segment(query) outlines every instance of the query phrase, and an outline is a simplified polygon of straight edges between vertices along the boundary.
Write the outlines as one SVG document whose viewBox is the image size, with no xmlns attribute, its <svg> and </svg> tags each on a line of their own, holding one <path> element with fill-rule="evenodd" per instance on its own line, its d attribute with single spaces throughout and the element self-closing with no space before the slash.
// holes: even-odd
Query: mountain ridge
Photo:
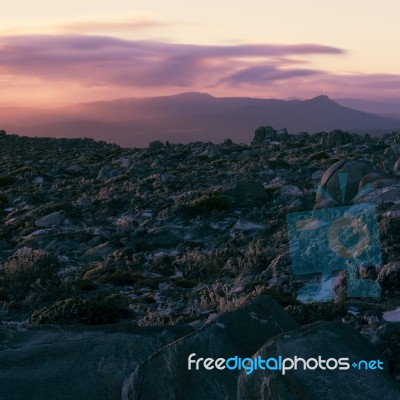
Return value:
<svg viewBox="0 0 400 400">
<path fill-rule="evenodd" d="M 90 103 L 79 103 L 75 105 L 49 110 L 29 108 L 25 109 L 0 108 L 0 121 L 4 129 L 16 129 L 16 133 L 32 136 L 71 137 L 87 137 L 116 143 L 126 147 L 143 147 L 155 140 L 167 140 L 171 142 L 210 141 L 217 143 L 229 137 L 236 142 L 249 143 L 255 129 L 259 126 L 271 125 L 276 128 L 284 128 L 293 133 L 304 131 L 312 133 L 340 129 L 351 131 L 396 130 L 400 128 L 400 121 L 388 117 L 380 116 L 346 107 L 337 103 L 326 95 L 321 95 L 305 100 L 287 100 L 240 97 L 215 97 L 207 93 L 189 92 L 172 95 L 144 98 L 129 98 Z"/>
</svg>

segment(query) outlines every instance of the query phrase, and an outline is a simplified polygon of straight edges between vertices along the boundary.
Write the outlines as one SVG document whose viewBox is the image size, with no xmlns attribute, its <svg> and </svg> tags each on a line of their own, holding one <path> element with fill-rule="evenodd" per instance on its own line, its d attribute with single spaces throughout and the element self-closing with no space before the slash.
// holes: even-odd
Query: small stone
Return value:
<svg viewBox="0 0 400 400">
<path fill-rule="evenodd" d="M 59 212 L 55 212 L 40 218 L 35 221 L 35 225 L 38 227 L 47 228 L 60 225 L 64 222 L 65 218 L 65 216 L 64 212 L 60 211 Z"/>
<path fill-rule="evenodd" d="M 37 177 L 33 179 L 32 183 L 36 185 L 41 185 L 45 182 L 44 181 L 43 177 Z"/>
<path fill-rule="evenodd" d="M 320 180 L 322 177 L 324 173 L 325 172 L 321 170 L 317 170 L 319 171 L 314 172 L 311 177 L 314 180 Z"/>
</svg>

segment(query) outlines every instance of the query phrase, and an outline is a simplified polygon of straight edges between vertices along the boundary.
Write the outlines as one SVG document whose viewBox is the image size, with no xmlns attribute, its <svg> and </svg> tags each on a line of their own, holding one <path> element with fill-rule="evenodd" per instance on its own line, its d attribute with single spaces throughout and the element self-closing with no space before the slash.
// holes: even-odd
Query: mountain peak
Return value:
<svg viewBox="0 0 400 400">
<path fill-rule="evenodd" d="M 326 102 L 333 103 L 335 102 L 326 95 L 320 95 L 313 98 L 309 99 L 309 101 L 316 102 L 323 102 L 328 103 Z"/>
<path fill-rule="evenodd" d="M 189 99 L 206 99 L 213 98 L 213 96 L 207 93 L 197 92 L 183 92 L 185 93 L 180 93 L 174 96 L 177 97 Z"/>
</svg>

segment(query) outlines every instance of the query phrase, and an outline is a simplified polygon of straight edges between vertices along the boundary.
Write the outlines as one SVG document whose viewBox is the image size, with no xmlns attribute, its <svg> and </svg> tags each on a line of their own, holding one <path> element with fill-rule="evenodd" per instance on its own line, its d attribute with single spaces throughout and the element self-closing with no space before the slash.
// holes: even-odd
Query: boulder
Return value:
<svg viewBox="0 0 400 400">
<path fill-rule="evenodd" d="M 356 202 L 368 203 L 372 203 L 376 205 L 387 204 L 393 203 L 394 204 L 400 204 L 400 184 L 396 183 L 398 184 L 394 184 L 378 189 L 376 189 L 360 197 Z"/>
<path fill-rule="evenodd" d="M 321 140 L 321 144 L 328 147 L 332 147 L 344 145 L 352 142 L 354 139 L 350 133 L 339 130 L 335 130 L 333 131 L 332 131 L 328 134 L 324 135 Z"/>
<path fill-rule="evenodd" d="M 363 139 L 364 139 L 364 143 L 369 143 L 373 142 L 373 140 L 369 133 L 365 133 Z"/>
<path fill-rule="evenodd" d="M 120 173 L 121 172 L 116 169 L 111 167 L 112 166 L 107 165 L 102 168 L 101 169 L 98 174 L 96 179 L 99 180 L 106 180 L 119 175 Z"/>
<path fill-rule="evenodd" d="M 355 133 L 351 133 L 350 136 L 351 143 L 354 145 L 362 145 L 364 142 L 364 138 L 359 135 Z"/>
<path fill-rule="evenodd" d="M 152 228 L 146 231 L 143 235 L 139 234 L 134 240 L 131 246 L 137 250 L 148 250 L 160 248 L 173 248 L 178 245 L 184 241 L 185 229 L 181 226 L 169 225 L 167 226 Z"/>
<path fill-rule="evenodd" d="M 398 159 L 394 165 L 393 170 L 393 174 L 397 176 L 400 176 L 400 159 Z"/>
<path fill-rule="evenodd" d="M 234 311 L 223 314 L 201 329 L 162 349 L 137 368 L 124 385 L 122 399 L 127 400 L 142 400 L 159 399 L 168 400 L 205 399 L 209 400 L 236 399 L 237 387 L 237 372 L 226 369 L 220 370 L 194 369 L 188 370 L 188 356 L 195 352 L 195 358 L 223 358 L 227 359 L 234 356 L 249 357 L 263 343 L 270 338 L 280 333 L 297 328 L 297 323 L 269 296 L 259 296 L 258 298 Z"/>
<path fill-rule="evenodd" d="M 400 318 L 400 309 L 398 309 L 397 312 L 398 313 L 397 324 L 393 324 L 382 337 L 379 344 L 379 347 L 388 358 L 390 367 L 394 377 L 398 381 L 400 381 L 400 324 L 399 326 Z"/>
<path fill-rule="evenodd" d="M 100 399 L 121 400 L 121 389 L 124 381 L 135 368 L 153 352 L 169 343 L 190 332 L 190 327 L 150 327 L 140 328 L 132 324 L 121 324 L 112 326 L 94 327 L 63 327 L 53 326 L 22 328 L 0 327 L 0 400 L 20 400 L 29 398 L 31 400 L 68 400 L 75 399 L 96 400 Z"/>
<path fill-rule="evenodd" d="M 96 246 L 88 248 L 83 254 L 81 260 L 84 262 L 91 262 L 104 260 L 107 256 L 111 255 L 116 249 L 113 245 L 113 244 L 108 241 L 105 242 L 100 244 Z"/>
<path fill-rule="evenodd" d="M 336 203 L 318 192 L 316 198 L 316 208 L 320 208 L 324 206 L 334 206 L 351 204 L 355 196 L 359 193 L 360 187 L 360 182 L 368 175 L 372 176 L 375 171 L 374 167 L 368 161 L 348 160 L 350 161 L 342 160 L 330 166 L 323 175 L 319 187 L 326 193 L 336 201 Z"/>
<path fill-rule="evenodd" d="M 160 141 L 156 140 L 149 143 L 149 151 L 154 152 L 160 151 L 160 150 L 164 149 L 164 143 Z"/>
<path fill-rule="evenodd" d="M 276 138 L 276 131 L 270 126 L 264 126 L 257 128 L 255 131 L 254 137 L 251 143 L 253 145 L 257 145 L 262 144 L 265 140 L 269 139 L 272 140 Z"/>
<path fill-rule="evenodd" d="M 279 335 L 265 344 L 253 357 L 259 356 L 263 359 L 283 357 L 281 359 L 298 357 L 306 360 L 312 358 L 317 360 L 320 356 L 323 360 L 349 358 L 349 369 L 329 369 L 335 367 L 335 360 L 330 360 L 328 368 L 322 363 L 323 368 L 309 369 L 303 370 L 303 363 L 299 361 L 297 369 L 286 370 L 284 375 L 281 370 L 254 370 L 251 374 L 241 373 L 238 380 L 238 400 L 321 400 L 354 400 L 365 396 L 370 400 L 394 400 L 400 398 L 400 387 L 391 377 L 386 359 L 364 338 L 349 326 L 339 322 L 321 322 L 307 325 L 297 330 Z M 378 368 L 377 362 L 374 369 L 365 370 L 365 363 L 358 364 L 362 360 L 369 361 L 373 360 L 382 362 L 383 371 Z M 315 361 L 309 364 L 314 367 Z M 356 362 L 356 366 L 351 365 Z"/>
<path fill-rule="evenodd" d="M 262 182 L 250 179 L 248 180 L 242 180 L 238 181 L 234 187 L 229 189 L 225 190 L 223 194 L 229 197 L 234 204 L 238 206 L 258 206 L 263 204 L 268 201 L 268 196 Z"/>
<path fill-rule="evenodd" d="M 63 211 L 58 211 L 53 213 L 52 213 L 40 218 L 35 221 L 35 225 L 36 227 L 47 228 L 54 226 L 60 225 L 64 222 L 65 218 L 65 215 Z"/>
<path fill-rule="evenodd" d="M 281 141 L 285 141 L 288 140 L 290 135 L 289 134 L 286 128 L 275 131 L 277 132 L 276 133 L 276 138 Z"/>
<path fill-rule="evenodd" d="M 231 146 L 233 145 L 233 141 L 229 138 L 228 138 L 224 140 L 223 143 L 225 146 Z"/>
<path fill-rule="evenodd" d="M 388 147 L 383 151 L 382 158 L 382 166 L 387 172 L 391 172 L 395 175 L 396 175 L 395 168 L 396 163 L 398 159 L 398 156 L 397 151 L 393 145 L 389 147 Z"/>
<path fill-rule="evenodd" d="M 319 171 L 314 172 L 311 177 L 312 180 L 320 180 L 322 177 L 324 173 L 325 172 L 321 170 L 317 170 Z"/>
</svg>

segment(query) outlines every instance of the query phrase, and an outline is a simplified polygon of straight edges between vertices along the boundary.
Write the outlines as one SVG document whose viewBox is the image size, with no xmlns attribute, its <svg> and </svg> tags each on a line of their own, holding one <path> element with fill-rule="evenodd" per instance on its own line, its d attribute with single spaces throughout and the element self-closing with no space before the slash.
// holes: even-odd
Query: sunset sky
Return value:
<svg viewBox="0 0 400 400">
<path fill-rule="evenodd" d="M 1 93 L 0 106 L 18 105 L 55 106 L 87 101 L 104 100 L 125 97 L 137 97 L 161 95 L 193 91 L 207 92 L 217 96 L 248 96 L 268 98 L 312 97 L 324 93 L 332 97 L 350 97 L 385 100 L 400 100 L 400 35 L 398 31 L 400 4 L 399 0 L 385 0 L 378 2 L 367 0 L 339 0 L 332 2 L 311 0 L 270 2 L 263 0 L 238 1 L 208 0 L 197 2 L 154 0 L 150 2 L 126 0 L 105 1 L 71 0 L 64 2 L 45 0 L 28 1 L 16 0 L 0 6 L 0 77 Z"/>
</svg>

